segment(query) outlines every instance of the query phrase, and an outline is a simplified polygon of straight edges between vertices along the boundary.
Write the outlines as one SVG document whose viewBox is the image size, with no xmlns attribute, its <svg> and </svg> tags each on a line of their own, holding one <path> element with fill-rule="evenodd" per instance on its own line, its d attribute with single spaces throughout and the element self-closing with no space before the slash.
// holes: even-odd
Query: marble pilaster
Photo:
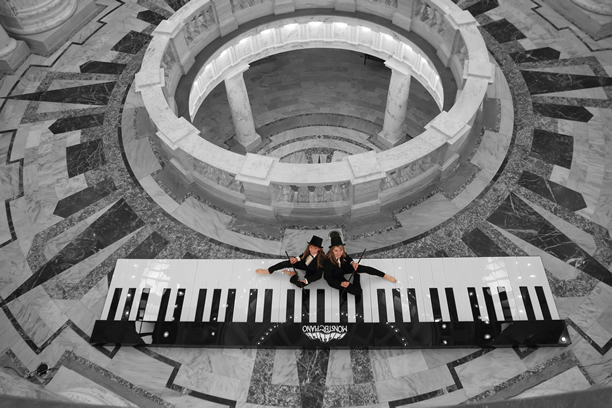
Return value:
<svg viewBox="0 0 612 408">
<path fill-rule="evenodd" d="M 609 1 L 579 0 L 543 0 L 548 6 L 591 36 L 594 40 L 600 40 L 612 34 L 612 16 L 608 13 L 612 8 Z"/>
<path fill-rule="evenodd" d="M 375 152 L 372 151 L 356 155 L 348 156 L 347 160 L 355 177 L 351 180 L 352 190 L 352 198 L 351 217 L 361 216 L 380 212 L 381 202 L 379 196 L 381 182 L 386 176 L 377 158 Z"/>
<path fill-rule="evenodd" d="M 26 44 L 22 41 L 18 41 L 13 38 L 9 37 L 4 28 L 0 25 L 0 73 L 12 73 L 27 56 L 29 55 L 30 51 Z"/>
<path fill-rule="evenodd" d="M 238 27 L 238 23 L 233 13 L 232 9 L 232 5 L 230 0 L 213 0 L 221 34 L 223 36 L 237 29 Z"/>
<path fill-rule="evenodd" d="M 269 179 L 269 175 L 273 165 L 280 159 L 247 153 L 245 162 L 240 172 L 235 177 L 236 181 L 242 182 L 246 199 L 244 203 L 244 208 L 248 214 L 270 218 L 274 218 L 274 210 L 272 206 L 272 187 Z"/>
<path fill-rule="evenodd" d="M 386 146 L 390 148 L 402 143 L 406 138 L 401 128 L 406 116 L 410 88 L 410 84 L 412 75 L 409 69 L 406 65 L 389 58 L 384 64 L 391 69 L 392 73 L 388 90 L 383 130 L 379 135 L 378 140 Z"/>
<path fill-rule="evenodd" d="M 274 0 L 274 14 L 276 15 L 288 13 L 296 11 L 295 10 L 295 5 L 294 0 Z"/>
<path fill-rule="evenodd" d="M 224 81 L 226 89 L 236 136 L 236 142 L 239 144 L 248 152 L 255 150 L 261 143 L 261 137 L 256 133 L 254 121 L 246 86 L 244 81 L 243 72 L 249 68 L 248 64 L 240 64 L 229 71 Z"/>
<path fill-rule="evenodd" d="M 93 16 L 99 11 L 93 0 L 6 0 L 0 4 L 0 20 L 5 29 L 17 39 L 25 41 L 33 52 L 48 55 L 61 45 Z"/>
</svg>

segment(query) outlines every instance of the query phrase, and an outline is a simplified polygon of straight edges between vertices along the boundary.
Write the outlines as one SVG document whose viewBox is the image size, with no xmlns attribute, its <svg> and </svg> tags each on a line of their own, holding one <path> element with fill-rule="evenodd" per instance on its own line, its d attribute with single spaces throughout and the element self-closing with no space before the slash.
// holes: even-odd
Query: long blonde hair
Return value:
<svg viewBox="0 0 612 408">
<path fill-rule="evenodd" d="M 324 250 L 321 248 L 311 244 L 307 244 L 306 248 L 302 256 L 301 255 L 301 259 L 305 261 L 310 254 L 310 249 L 309 251 L 310 246 L 315 246 L 313 247 L 319 248 L 319 252 L 318 252 L 316 257 L 317 265 L 318 268 L 322 267 L 323 262 L 326 257 Z"/>
<path fill-rule="evenodd" d="M 336 246 L 337 247 L 341 248 L 343 252 L 341 256 L 341 261 L 344 261 L 346 257 L 346 254 L 345 249 L 343 244 L 339 244 L 341 245 L 335 245 L 331 247 L 326 255 L 326 259 L 333 259 L 331 260 L 335 262 L 335 255 L 333 254 L 333 250 Z"/>
</svg>

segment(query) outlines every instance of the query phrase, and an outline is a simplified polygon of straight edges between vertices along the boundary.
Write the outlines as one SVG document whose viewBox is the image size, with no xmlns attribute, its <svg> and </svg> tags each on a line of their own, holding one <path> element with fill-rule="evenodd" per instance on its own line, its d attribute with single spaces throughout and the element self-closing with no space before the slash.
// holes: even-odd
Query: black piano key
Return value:
<svg viewBox="0 0 612 408">
<path fill-rule="evenodd" d="M 213 294 L 211 307 L 210 322 L 217 322 L 218 320 L 218 315 L 220 307 L 221 294 L 222 290 L 217 288 L 213 290 Z"/>
<path fill-rule="evenodd" d="M 430 288 L 429 291 L 430 291 L 430 295 L 432 306 L 434 321 L 442 321 L 441 307 L 440 304 L 439 296 L 437 288 Z"/>
<path fill-rule="evenodd" d="M 273 295 L 273 290 L 271 289 L 265 289 L 264 300 L 263 322 L 266 323 L 271 322 L 272 301 Z"/>
<path fill-rule="evenodd" d="M 310 289 L 303 289 L 302 294 L 302 315 L 301 319 L 302 323 L 310 323 L 309 313 L 310 311 Z"/>
<path fill-rule="evenodd" d="M 379 314 L 379 322 L 384 323 L 388 322 L 387 311 L 386 304 L 385 293 L 384 289 L 380 288 L 377 291 L 378 310 Z"/>
<path fill-rule="evenodd" d="M 458 322 L 459 320 L 458 313 L 455 300 L 453 288 L 445 288 L 445 290 L 449 312 L 450 318 L 451 321 Z"/>
<path fill-rule="evenodd" d="M 489 287 L 485 287 L 484 289 L 483 287 L 483 292 L 489 318 L 489 321 L 493 322 L 497 321 L 497 319 L 493 300 L 491 291 Z"/>
<path fill-rule="evenodd" d="M 289 289 L 287 292 L 287 298 L 286 317 L 286 321 L 289 322 L 293 322 L 294 320 L 295 306 L 295 289 Z"/>
<path fill-rule="evenodd" d="M 547 302 L 544 292 L 543 287 L 539 286 L 535 286 L 535 288 L 538 299 L 544 320 L 552 320 L 552 318 Z"/>
<path fill-rule="evenodd" d="M 401 292 L 399 288 L 393 288 L 392 291 L 393 307 L 395 318 L 395 322 L 399 323 L 404 321 L 401 300 Z"/>
<path fill-rule="evenodd" d="M 411 323 L 412 322 L 419 322 L 418 305 L 417 307 L 416 293 L 414 288 L 411 288 L 407 289 L 407 291 L 409 304 L 410 318 Z"/>
<path fill-rule="evenodd" d="M 317 314 L 317 323 L 325 323 L 325 289 L 317 289 L 317 308 L 316 306 Z"/>
<path fill-rule="evenodd" d="M 529 293 L 528 288 L 524 286 L 520 286 L 520 290 L 523 301 L 526 311 L 528 320 L 536 320 L 536 319 L 533 307 Z"/>
<path fill-rule="evenodd" d="M 109 310 L 108 317 L 107 315 L 107 320 L 114 320 L 118 306 L 119 302 L 121 296 L 122 288 L 115 288 L 115 289 Z"/>
<path fill-rule="evenodd" d="M 183 288 L 178 290 L 176 301 L 174 307 L 172 321 L 180 321 L 183 305 L 185 297 L 185 289 Z"/>
<path fill-rule="evenodd" d="M 126 298 L 126 302 L 122 313 L 121 320 L 128 320 L 132 306 L 134 297 L 135 296 L 136 288 L 129 288 L 128 291 Z"/>
<path fill-rule="evenodd" d="M 498 292 L 499 294 L 505 321 L 513 321 L 512 313 L 511 310 L 508 299 L 507 293 L 505 287 L 501 286 L 498 287 Z"/>
<path fill-rule="evenodd" d="M 249 296 L 249 302 L 248 309 L 247 322 L 253 323 L 255 321 L 257 306 L 257 298 L 258 290 L 256 289 L 250 289 Z"/>
<path fill-rule="evenodd" d="M 166 314 L 170 297 L 171 293 L 171 289 L 166 287 L 163 291 L 161 299 L 159 313 L 158 311 L 157 321 L 164 321 L 165 319 Z"/>
<path fill-rule="evenodd" d="M 150 288 L 144 288 L 142 291 L 137 313 L 136 320 L 142 320 L 144 319 L 145 311 L 148 301 L 150 290 Z"/>
<path fill-rule="evenodd" d="M 345 292 L 344 293 L 340 292 L 342 294 L 339 296 L 339 300 L 340 322 L 343 323 L 348 323 L 348 294 L 349 293 Z"/>
<path fill-rule="evenodd" d="M 468 298 L 470 303 L 473 319 L 474 321 L 478 321 L 481 320 L 480 308 L 479 306 L 476 289 L 473 287 L 469 287 L 467 288 Z"/>
<path fill-rule="evenodd" d="M 200 322 L 203 321 L 203 315 L 206 297 L 207 291 L 207 289 L 203 288 L 198 290 L 199 291 L 196 309 L 195 320 L 196 322 Z"/>
<path fill-rule="evenodd" d="M 232 322 L 233 320 L 234 308 L 235 305 L 236 289 L 229 289 L 228 292 L 226 306 L 225 318 L 225 322 Z"/>
<path fill-rule="evenodd" d="M 359 323 L 363 323 L 364 321 L 364 312 L 363 295 L 361 295 L 358 302 L 357 303 L 357 298 L 355 299 L 356 303 L 356 322 Z"/>
</svg>

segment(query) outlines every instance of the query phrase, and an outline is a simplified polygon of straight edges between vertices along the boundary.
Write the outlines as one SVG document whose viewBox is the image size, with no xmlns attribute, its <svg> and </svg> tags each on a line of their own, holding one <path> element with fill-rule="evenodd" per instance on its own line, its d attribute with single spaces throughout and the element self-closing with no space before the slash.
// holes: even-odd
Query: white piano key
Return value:
<svg viewBox="0 0 612 408">
<path fill-rule="evenodd" d="M 281 282 L 289 282 L 290 277 L 281 271 L 276 271 L 272 276 L 270 280 L 270 289 L 272 289 L 272 294 L 271 317 L 271 322 L 275 323 L 280 321 L 279 315 L 280 309 Z"/>
<path fill-rule="evenodd" d="M 557 320 L 559 317 L 554 300 L 542 262 L 540 257 L 531 256 L 529 257 L 517 257 L 518 263 L 524 280 L 527 280 L 534 310 L 538 319 L 543 318 L 542 312 L 535 288 L 535 286 L 541 286 L 543 290 L 552 319 Z"/>
<path fill-rule="evenodd" d="M 419 263 L 418 259 L 411 258 L 413 259 L 405 259 L 405 265 L 408 282 L 408 287 L 414 289 L 417 304 L 418 320 L 421 322 L 429 321 L 426 314 L 426 303 L 431 303 L 425 301 L 430 299 L 426 296 L 429 292 L 424 292 L 422 287 Z M 411 316 L 411 321 L 414 320 Z"/>
<path fill-rule="evenodd" d="M 493 257 L 494 262 L 497 266 L 497 269 L 495 271 L 499 288 L 504 286 L 508 300 L 508 305 L 510 309 L 513 320 L 518 320 L 519 316 L 518 315 L 517 305 L 515 297 L 516 297 L 516 293 L 513 288 L 510 278 L 509 273 L 509 263 L 512 269 L 512 261 L 506 263 L 507 257 Z"/>
<path fill-rule="evenodd" d="M 317 281 L 318 286 L 325 290 L 325 316 L 324 321 L 327 323 L 335 322 L 333 315 L 337 316 L 339 319 L 339 302 L 332 302 L 332 293 L 336 292 L 338 295 L 338 291 L 328 286 L 324 280 L 325 279 L 320 279 L 322 280 Z"/>
<path fill-rule="evenodd" d="M 408 298 L 409 280 L 407 267 L 404 259 L 392 259 L 393 267 L 391 273 L 397 280 L 394 290 L 398 289 L 400 294 L 403 322 L 411 322 L 409 299 Z"/>
<path fill-rule="evenodd" d="M 333 288 L 329 287 L 330 288 L 325 290 L 330 293 L 329 300 L 332 304 L 328 308 L 330 311 L 329 321 L 326 317 L 326 322 L 335 323 L 340 323 L 340 315 L 341 311 L 340 306 L 340 291 Z M 325 279 L 320 279 L 323 280 Z M 326 300 L 327 302 L 327 297 Z"/>
<path fill-rule="evenodd" d="M 317 322 L 317 289 L 318 289 L 316 285 L 309 285 L 308 289 L 310 289 L 309 294 L 309 323 L 313 323 Z"/>
<path fill-rule="evenodd" d="M 261 266 L 258 266 L 253 260 L 243 259 L 235 259 L 233 265 L 233 270 L 231 287 L 236 290 L 236 294 L 234 306 L 234 311 L 232 319 L 233 322 L 247 322 L 250 289 L 255 287 L 256 283 L 255 281 L 259 275 L 254 271 Z"/>
<path fill-rule="evenodd" d="M 203 274 L 207 275 L 206 280 L 206 285 L 207 293 L 203 313 L 202 322 L 210 322 L 213 295 L 215 287 L 216 289 L 226 260 L 216 259 L 214 260 L 198 260 L 197 275 Z"/>
<path fill-rule="evenodd" d="M 194 287 L 192 300 L 187 306 L 186 311 L 184 306 L 185 317 L 180 318 L 184 321 L 188 321 L 192 322 L 195 321 L 195 317 L 196 315 L 200 289 L 207 289 L 206 298 L 207 300 L 210 295 L 210 289 L 208 289 L 208 278 L 212 275 L 206 271 L 210 268 L 204 266 L 204 263 L 200 264 L 200 262 L 207 262 L 205 261 L 195 260 L 195 266 Z"/>
<path fill-rule="evenodd" d="M 137 260 L 119 259 L 116 263 L 115 268 L 111 282 L 109 286 L 108 294 L 102 312 L 101 319 L 107 319 L 115 291 L 115 289 L 120 288 L 122 289 L 122 295 L 127 290 L 125 286 L 128 277 L 135 276 L 141 277 L 144 272 L 148 267 L 150 260 Z M 122 305 L 120 302 L 117 307 L 119 315 L 123 309 Z M 115 320 L 116 315 L 111 317 L 111 320 Z"/>
<path fill-rule="evenodd" d="M 270 288 L 270 281 L 272 277 L 272 273 L 271 275 L 258 275 L 256 283 L 257 295 L 257 301 L 255 318 L 255 322 L 259 323 L 263 322 L 265 297 L 265 293 L 266 289 Z M 281 273 L 283 272 L 278 271 L 273 274 Z"/>
<path fill-rule="evenodd" d="M 155 259 L 151 261 L 148 272 L 146 274 L 147 285 L 151 286 L 144 319 L 146 321 L 156 321 L 160 310 L 161 301 L 164 289 L 167 289 L 171 277 L 167 274 L 169 266 L 167 260 L 161 259 Z"/>
<path fill-rule="evenodd" d="M 497 266 L 494 262 L 493 258 L 489 257 L 482 257 L 480 258 L 472 258 L 472 264 L 474 268 L 474 273 L 481 278 L 481 286 L 480 291 L 487 287 L 490 289 L 497 320 L 502 322 L 504 319 L 503 311 L 497 289 L 498 285 L 496 272 Z"/>
<path fill-rule="evenodd" d="M 445 289 L 448 287 L 445 275 L 443 259 L 441 258 L 430 258 L 431 265 L 432 269 L 432 273 L 434 285 L 438 290 L 438 294 L 439 298 L 442 317 L 442 320 L 446 322 L 450 321 L 450 315 L 448 306 L 448 302 Z"/>
<path fill-rule="evenodd" d="M 472 263 L 472 258 L 455 258 L 456 275 L 458 283 L 458 289 L 455 292 L 455 298 L 464 297 L 466 306 L 469 309 L 466 316 L 467 321 L 473 321 L 472 307 L 470 301 L 470 293 L 468 292 L 468 288 L 473 287 L 474 291 L 471 296 L 476 298 L 478 305 L 478 311 L 482 321 L 489 321 L 488 311 L 487 310 L 484 295 L 482 291 L 483 286 L 481 274 L 478 269 L 477 271 Z M 456 292 L 460 289 L 460 295 Z"/>
<path fill-rule="evenodd" d="M 221 289 L 221 295 L 219 307 L 218 317 L 217 321 L 224 322 L 228 304 L 227 303 L 229 290 L 234 288 L 230 285 L 232 285 L 232 278 L 234 270 L 233 265 L 234 260 L 224 260 L 221 270 L 218 284 L 216 288 Z"/>
<path fill-rule="evenodd" d="M 453 289 L 453 290 L 459 321 L 473 321 L 472 307 L 469 301 L 469 295 L 466 288 L 465 276 L 469 274 L 468 264 L 466 263 L 467 258 L 443 258 L 444 269 L 447 285 Z"/>
<path fill-rule="evenodd" d="M 179 289 L 185 289 L 185 292 L 183 302 L 183 309 L 186 305 L 186 296 L 192 292 L 195 279 L 197 263 L 195 263 L 191 260 L 183 259 L 168 259 L 166 262 L 168 266 L 165 273 L 169 276 L 168 287 L 171 288 L 171 292 L 165 317 L 165 321 L 172 321 L 179 293 Z"/>
<path fill-rule="evenodd" d="M 360 284 L 362 288 L 363 310 L 363 314 L 364 322 L 368 323 L 373 322 L 378 322 L 378 303 L 372 298 L 371 291 L 371 276 L 367 274 L 360 274 Z M 351 296 L 350 294 L 347 296 Z"/>
<path fill-rule="evenodd" d="M 376 302 L 378 306 L 380 316 L 380 306 L 378 300 L 378 289 L 384 289 L 384 295 L 387 320 L 389 322 L 395 322 L 395 318 L 393 306 L 392 289 L 396 287 L 396 284 L 390 282 L 381 277 L 371 276 L 372 297 Z M 393 268 L 393 259 L 373 259 L 364 261 L 365 265 L 373 267 L 387 274 L 392 274 Z"/>
<path fill-rule="evenodd" d="M 283 274 L 282 279 L 280 279 L 280 283 L 278 291 L 278 295 L 274 299 L 277 301 L 276 306 L 277 310 L 276 317 L 277 320 L 274 320 L 275 314 L 273 309 L 273 322 L 287 322 L 287 305 L 288 291 L 292 289 L 297 291 L 301 291 L 302 289 L 295 285 L 291 283 L 289 275 Z"/>
<path fill-rule="evenodd" d="M 422 321 L 434 322 L 434 318 L 430 293 L 429 289 L 435 287 L 433 279 L 431 263 L 429 258 L 420 258 L 417 260 L 418 264 L 418 270 L 421 283 L 421 287 L 420 289 L 423 294 L 424 306 L 425 318 L 426 319 Z"/>
<path fill-rule="evenodd" d="M 515 300 L 516 308 L 516 320 L 528 320 L 527 315 L 522 296 L 520 290 L 520 286 L 524 286 L 520 266 L 519 268 L 517 257 L 503 257 L 506 268 L 508 272 L 508 276 L 510 283 L 511 289 Z"/>
<path fill-rule="evenodd" d="M 302 302 L 303 290 L 296 287 L 294 294 L 295 294 L 294 303 L 294 322 L 299 323 L 303 322 L 302 321 Z"/>
<path fill-rule="evenodd" d="M 356 309 L 355 298 L 353 295 L 347 294 L 347 298 L 346 300 L 347 304 L 348 322 L 351 323 L 355 323 L 356 321 Z"/>
</svg>

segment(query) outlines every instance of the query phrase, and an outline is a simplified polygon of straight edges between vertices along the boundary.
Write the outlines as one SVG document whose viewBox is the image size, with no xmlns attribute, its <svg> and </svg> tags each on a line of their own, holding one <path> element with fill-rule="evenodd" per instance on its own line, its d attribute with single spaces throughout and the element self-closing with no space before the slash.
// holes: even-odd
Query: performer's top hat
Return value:
<svg viewBox="0 0 612 408">
<path fill-rule="evenodd" d="M 334 246 L 343 245 L 345 244 L 343 243 L 339 232 L 337 231 L 331 231 L 329 235 L 331 239 L 331 243 L 330 248 Z"/>
<path fill-rule="evenodd" d="M 321 248 L 323 248 L 322 243 L 323 243 L 323 239 L 317 236 L 313 235 L 309 243 L 307 244 L 312 245 Z"/>
</svg>

